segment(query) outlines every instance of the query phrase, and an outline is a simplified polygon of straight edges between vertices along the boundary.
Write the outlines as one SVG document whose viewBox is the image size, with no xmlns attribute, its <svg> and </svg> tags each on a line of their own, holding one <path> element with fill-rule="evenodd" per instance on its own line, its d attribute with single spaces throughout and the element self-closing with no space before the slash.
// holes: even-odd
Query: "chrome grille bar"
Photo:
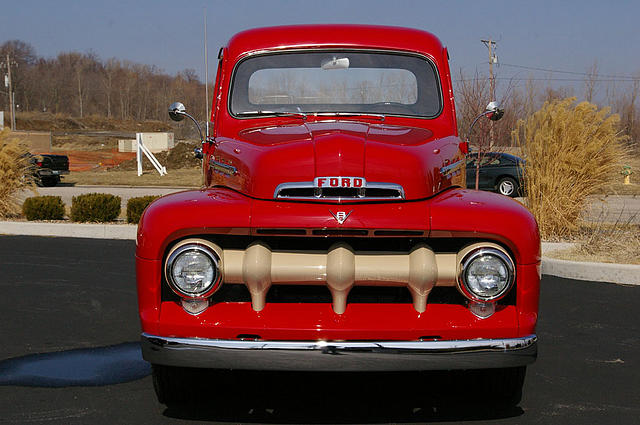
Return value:
<svg viewBox="0 0 640 425">
<path fill-rule="evenodd" d="M 316 187 L 313 182 L 290 182 L 279 184 L 276 188 L 274 195 L 274 199 L 333 200 L 358 199 L 367 200 L 392 200 L 405 199 L 405 194 L 402 186 L 394 183 L 372 182 L 367 182 L 365 187 L 361 188 L 341 187 L 326 187 L 324 188 Z"/>
</svg>

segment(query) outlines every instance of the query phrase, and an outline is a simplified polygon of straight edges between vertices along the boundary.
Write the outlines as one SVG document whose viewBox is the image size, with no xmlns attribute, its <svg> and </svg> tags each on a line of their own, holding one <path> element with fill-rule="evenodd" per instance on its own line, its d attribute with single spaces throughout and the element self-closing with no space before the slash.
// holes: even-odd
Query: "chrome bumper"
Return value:
<svg viewBox="0 0 640 425">
<path fill-rule="evenodd" d="M 142 352 L 144 359 L 151 363 L 174 366 L 221 369 L 323 371 L 400 371 L 474 369 L 512 367 L 526 365 L 535 361 L 537 354 L 537 338 L 535 334 L 523 338 L 467 340 L 425 341 L 345 342 L 327 341 L 306 342 L 302 341 L 259 341 L 200 339 L 161 337 L 142 333 Z"/>
<path fill-rule="evenodd" d="M 37 170 L 39 176 L 50 176 L 54 175 L 54 176 L 70 174 L 71 173 L 67 170 L 53 170 L 47 169 L 43 170 Z"/>
</svg>

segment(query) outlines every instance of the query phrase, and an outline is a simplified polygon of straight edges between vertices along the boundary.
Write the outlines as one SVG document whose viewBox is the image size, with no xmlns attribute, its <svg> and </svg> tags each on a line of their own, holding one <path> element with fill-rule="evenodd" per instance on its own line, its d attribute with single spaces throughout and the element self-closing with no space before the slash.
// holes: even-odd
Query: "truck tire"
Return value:
<svg viewBox="0 0 640 425">
<path fill-rule="evenodd" d="M 483 369 L 479 375 L 480 379 L 478 385 L 484 384 L 484 388 L 486 388 L 486 402 L 496 408 L 501 409 L 507 409 L 516 406 L 520 403 L 522 396 L 522 389 L 526 372 L 526 365 L 520 367 L 489 369 Z"/>
<path fill-rule="evenodd" d="M 41 177 L 41 186 L 46 187 L 52 187 L 56 186 L 59 181 L 59 177 Z"/>
<path fill-rule="evenodd" d="M 189 399 L 190 389 L 188 382 L 189 369 L 185 368 L 161 365 L 156 364 L 152 364 L 152 373 L 153 385 L 158 401 L 163 404 L 168 405 L 184 402 Z"/>
</svg>

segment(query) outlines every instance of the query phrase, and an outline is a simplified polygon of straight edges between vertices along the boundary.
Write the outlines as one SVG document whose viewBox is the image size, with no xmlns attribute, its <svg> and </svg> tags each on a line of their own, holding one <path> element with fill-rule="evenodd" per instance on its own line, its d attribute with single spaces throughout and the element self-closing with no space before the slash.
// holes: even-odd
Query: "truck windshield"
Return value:
<svg viewBox="0 0 640 425">
<path fill-rule="evenodd" d="M 291 52 L 254 56 L 240 62 L 235 68 L 230 99 L 231 113 L 236 116 L 272 115 L 285 112 L 303 114 L 324 113 L 380 114 L 432 118 L 438 115 L 441 109 L 441 93 L 434 64 L 426 58 L 409 54 L 353 51 L 333 51 Z"/>
</svg>

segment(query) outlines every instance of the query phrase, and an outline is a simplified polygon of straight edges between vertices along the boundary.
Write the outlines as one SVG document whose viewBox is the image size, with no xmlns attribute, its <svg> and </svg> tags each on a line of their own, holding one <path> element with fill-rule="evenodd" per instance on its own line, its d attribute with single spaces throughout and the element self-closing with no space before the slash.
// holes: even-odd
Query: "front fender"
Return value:
<svg viewBox="0 0 640 425">
<path fill-rule="evenodd" d="M 431 230 L 430 237 L 442 238 L 447 237 L 462 237 L 492 239 L 506 246 L 514 255 L 517 263 L 523 265 L 537 264 L 541 261 L 540 236 L 536 220 L 529 210 L 517 201 L 501 195 L 484 191 L 455 189 L 444 192 L 433 198 L 430 203 L 431 219 Z"/>
<path fill-rule="evenodd" d="M 249 234 L 251 217 L 251 206 L 250 199 L 236 192 L 222 188 L 205 189 L 185 191 L 165 196 L 155 201 L 147 208 L 142 216 L 138 226 L 136 255 L 140 258 L 151 260 L 161 260 L 168 245 L 177 239 L 194 234 L 204 234 L 211 233 L 214 228 L 216 234 L 232 233 L 237 234 Z"/>
</svg>

